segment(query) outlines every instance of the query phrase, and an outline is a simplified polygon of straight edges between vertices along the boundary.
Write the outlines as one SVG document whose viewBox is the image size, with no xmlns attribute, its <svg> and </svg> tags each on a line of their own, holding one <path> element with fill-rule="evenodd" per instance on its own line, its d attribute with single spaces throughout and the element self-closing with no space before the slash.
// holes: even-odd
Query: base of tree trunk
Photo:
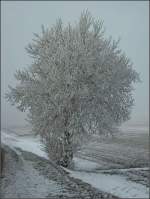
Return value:
<svg viewBox="0 0 150 199">
<path fill-rule="evenodd" d="M 73 157 L 73 151 L 71 150 L 72 151 L 67 151 L 65 155 L 61 158 L 62 159 L 58 161 L 58 164 L 64 167 L 69 167 L 71 165 Z"/>
</svg>

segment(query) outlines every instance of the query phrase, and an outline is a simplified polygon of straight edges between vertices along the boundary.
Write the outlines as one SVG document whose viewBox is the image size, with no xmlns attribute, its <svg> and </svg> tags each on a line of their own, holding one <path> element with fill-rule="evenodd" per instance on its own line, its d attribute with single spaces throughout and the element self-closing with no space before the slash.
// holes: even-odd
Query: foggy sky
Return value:
<svg viewBox="0 0 150 199">
<path fill-rule="evenodd" d="M 148 2 L 134 1 L 129 2 L 125 1 L 97 2 L 99 1 L 92 2 L 80 1 L 74 2 L 47 2 L 33 1 L 20 2 L 2 1 L 1 4 L 1 78 L 1 115 L 2 127 L 7 127 L 13 125 L 22 126 L 25 122 L 25 114 L 17 110 L 4 100 L 4 95 L 8 89 L 8 85 L 15 86 L 16 82 L 13 74 L 17 69 L 27 67 L 33 61 L 28 56 L 25 50 L 25 48 L 29 42 L 33 39 L 33 33 L 40 33 L 42 24 L 47 27 L 53 25 L 58 17 L 61 17 L 65 25 L 69 22 L 73 23 L 78 20 L 80 15 L 83 10 L 88 9 L 94 17 L 103 19 L 106 30 L 106 36 L 111 36 L 115 39 L 121 38 L 120 47 L 134 63 L 134 67 L 140 75 L 142 82 L 135 85 L 135 90 L 133 94 L 135 102 L 131 116 L 131 122 L 147 122 L 149 114 L 149 47 Z"/>
</svg>

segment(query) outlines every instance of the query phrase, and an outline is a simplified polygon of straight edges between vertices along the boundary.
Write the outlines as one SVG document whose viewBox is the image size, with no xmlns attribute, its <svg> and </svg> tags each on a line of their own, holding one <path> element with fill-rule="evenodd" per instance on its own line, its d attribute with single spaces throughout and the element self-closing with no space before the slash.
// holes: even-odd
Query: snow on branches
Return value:
<svg viewBox="0 0 150 199">
<path fill-rule="evenodd" d="M 118 47 L 118 42 L 104 37 L 103 21 L 99 20 L 95 20 L 88 11 L 82 13 L 78 24 L 64 27 L 61 19 L 57 20 L 56 25 L 46 30 L 43 26 L 41 35 L 34 34 L 36 38 L 30 43 L 26 49 L 28 53 L 34 60 L 33 64 L 28 68 L 24 70 L 16 72 L 15 76 L 19 83 L 15 88 L 10 88 L 9 92 L 6 96 L 8 100 L 13 104 L 17 104 L 20 111 L 29 110 L 29 119 L 35 131 L 45 138 L 50 154 L 54 149 L 54 157 L 63 165 L 68 166 L 73 153 L 73 147 L 79 143 L 86 134 L 97 133 L 101 134 L 112 133 L 115 127 L 124 121 L 128 120 L 133 102 L 132 94 L 133 82 L 139 81 L 139 75 L 133 70 L 131 61 L 122 52 Z M 55 156 L 56 150 L 59 155 Z"/>
</svg>

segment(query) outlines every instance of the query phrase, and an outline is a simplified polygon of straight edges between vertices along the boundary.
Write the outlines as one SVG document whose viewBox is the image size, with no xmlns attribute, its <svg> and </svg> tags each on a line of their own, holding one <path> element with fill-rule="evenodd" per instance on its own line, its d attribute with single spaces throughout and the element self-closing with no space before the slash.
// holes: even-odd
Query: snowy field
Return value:
<svg viewBox="0 0 150 199">
<path fill-rule="evenodd" d="M 131 126 L 132 127 L 127 126 L 129 127 L 123 127 L 120 132 L 112 138 L 105 138 L 107 139 L 96 137 L 96 136 L 91 139 L 89 143 L 85 143 L 82 147 L 80 151 L 76 154 L 77 157 L 95 162 L 99 164 L 99 169 L 108 169 L 129 168 L 148 167 L 149 157 L 149 132 L 148 127 L 138 127 L 138 128 Z"/>
<path fill-rule="evenodd" d="M 110 193 L 122 198 L 149 198 L 149 164 L 148 166 L 149 158 L 149 136 L 148 127 L 144 126 L 138 126 L 138 129 L 134 126 L 124 126 L 121 130 L 119 134 L 112 138 L 107 138 L 107 139 L 95 137 L 88 143 L 84 144 L 74 159 L 74 171 L 70 171 L 71 176 L 82 179 L 85 182 L 89 183 L 95 187 L 102 190 Z"/>
<path fill-rule="evenodd" d="M 74 167 L 71 169 L 66 169 L 70 174 L 71 177 L 77 178 L 92 185 L 94 187 L 102 191 L 110 193 L 121 198 L 149 198 L 148 177 L 148 171 L 149 173 L 148 164 L 148 128 L 144 127 L 139 128 L 133 127 L 124 127 L 121 132 L 117 136 L 113 138 L 103 139 L 97 137 L 93 137 L 88 144 L 83 145 L 74 158 Z M 8 145 L 12 148 L 20 148 L 23 150 L 31 152 L 43 157 L 48 158 L 47 154 L 44 151 L 44 147 L 40 141 L 39 137 L 27 135 L 23 136 L 17 135 L 19 134 L 9 133 L 4 130 L 0 133 L 2 133 L 2 143 Z"/>
</svg>

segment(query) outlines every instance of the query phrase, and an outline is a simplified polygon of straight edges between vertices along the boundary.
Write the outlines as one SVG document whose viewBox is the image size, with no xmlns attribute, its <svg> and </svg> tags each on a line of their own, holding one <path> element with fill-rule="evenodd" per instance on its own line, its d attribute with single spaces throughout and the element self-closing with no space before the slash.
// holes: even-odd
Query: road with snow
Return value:
<svg viewBox="0 0 150 199">
<path fill-rule="evenodd" d="M 132 168 L 119 168 L 121 169 L 116 168 L 117 163 L 114 163 L 115 167 L 112 169 L 105 167 L 101 167 L 105 165 L 101 163 L 100 165 L 101 161 L 95 161 L 95 159 L 90 159 L 90 154 L 88 157 L 87 148 L 86 150 L 80 151 L 74 159 L 74 168 L 69 170 L 70 169 L 65 169 L 70 175 L 71 177 L 79 179 L 91 185 L 97 189 L 101 191 L 107 192 L 121 198 L 149 198 L 149 188 L 144 184 L 133 180 L 126 174 L 131 173 L 130 175 L 135 172 L 148 172 L 148 167 L 130 169 Z M 44 147 L 40 140 L 39 136 L 28 136 L 30 135 L 23 136 L 19 136 L 13 133 L 9 133 L 5 131 L 1 131 L 1 140 L 3 144 L 8 145 L 11 149 L 16 150 L 19 148 L 24 151 L 31 152 L 48 160 L 48 156 L 44 150 Z M 52 187 L 57 188 L 54 182 L 52 186 L 49 183 L 51 182 L 46 182 L 42 184 L 46 187 L 45 188 L 50 186 Z M 26 168 L 32 171 L 30 164 Z M 117 165 L 122 166 L 121 163 Z M 97 144 L 93 146 L 98 146 Z M 35 175 L 36 177 L 36 170 Z M 41 180 L 43 179 L 38 179 Z"/>
<path fill-rule="evenodd" d="M 38 137 L 32 136 L 21 136 L 3 131 L 2 132 L 2 145 L 5 151 L 5 157 L 3 174 L 3 178 L 1 178 L 0 185 L 1 189 L 0 194 L 0 198 L 33 198 L 66 199 L 107 199 L 105 198 L 113 199 L 117 198 L 111 194 L 105 193 L 78 179 L 70 177 L 68 173 L 63 169 L 48 159 L 47 154 L 43 151 L 44 147 L 40 141 Z"/>
</svg>

